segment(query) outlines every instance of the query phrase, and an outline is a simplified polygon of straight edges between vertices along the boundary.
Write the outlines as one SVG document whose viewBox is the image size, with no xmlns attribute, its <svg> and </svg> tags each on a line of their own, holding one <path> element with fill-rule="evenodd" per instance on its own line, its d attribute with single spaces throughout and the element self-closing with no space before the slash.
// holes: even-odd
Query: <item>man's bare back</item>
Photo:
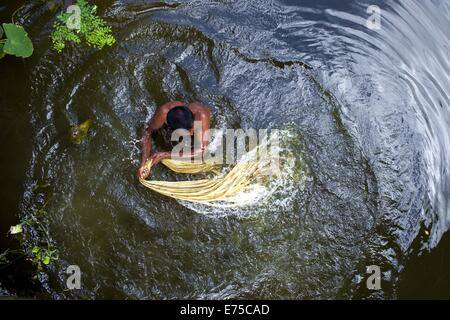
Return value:
<svg viewBox="0 0 450 320">
<path fill-rule="evenodd" d="M 141 163 L 138 172 L 138 177 L 147 178 L 150 172 L 145 167 L 145 163 L 150 159 L 154 166 L 162 160 L 171 158 L 171 151 L 159 152 L 152 153 L 152 134 L 160 129 L 165 125 L 169 126 L 169 130 L 184 129 L 189 131 L 191 135 L 194 135 L 194 139 L 198 139 L 195 144 L 199 148 L 193 148 L 190 154 L 182 155 L 190 159 L 195 156 L 201 154 L 205 151 L 209 141 L 206 132 L 210 129 L 211 112 L 208 107 L 198 102 L 189 103 L 189 104 L 179 101 L 171 101 L 159 107 L 145 129 L 141 140 L 142 146 L 142 154 Z M 200 132 L 194 132 L 194 122 L 201 121 Z"/>
</svg>

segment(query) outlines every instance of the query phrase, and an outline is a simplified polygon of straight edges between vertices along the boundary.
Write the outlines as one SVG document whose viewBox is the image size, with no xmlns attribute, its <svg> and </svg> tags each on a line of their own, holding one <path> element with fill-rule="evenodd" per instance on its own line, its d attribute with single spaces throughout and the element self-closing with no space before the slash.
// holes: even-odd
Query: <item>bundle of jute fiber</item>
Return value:
<svg viewBox="0 0 450 320">
<path fill-rule="evenodd" d="M 226 202 L 248 187 L 258 179 L 269 168 L 271 159 L 268 157 L 261 157 L 257 160 L 244 157 L 232 169 L 232 170 L 223 176 L 217 176 L 211 179 L 206 179 L 190 181 L 159 181 L 147 180 L 140 178 L 140 183 L 146 187 L 159 193 L 176 199 L 202 203 L 221 202 Z M 209 162 L 204 163 L 186 162 L 166 159 L 161 162 L 174 172 L 183 173 L 197 173 L 214 171 L 218 166 Z M 146 165 L 150 171 L 152 164 L 150 160 Z"/>
<path fill-rule="evenodd" d="M 201 162 L 193 163 L 189 161 L 180 161 L 169 159 L 165 159 L 161 162 L 171 170 L 177 173 L 192 174 L 211 172 L 218 172 L 219 166 L 213 163 L 209 162 Z M 149 170 L 151 167 L 151 163 L 147 163 Z"/>
</svg>

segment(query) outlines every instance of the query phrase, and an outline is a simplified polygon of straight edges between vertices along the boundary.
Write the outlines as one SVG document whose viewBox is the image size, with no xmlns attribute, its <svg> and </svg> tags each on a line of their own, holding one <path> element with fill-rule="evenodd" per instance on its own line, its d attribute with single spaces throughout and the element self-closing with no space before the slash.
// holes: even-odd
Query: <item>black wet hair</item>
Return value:
<svg viewBox="0 0 450 320">
<path fill-rule="evenodd" d="M 168 112 L 167 117 L 167 123 L 170 130 L 183 129 L 189 130 L 193 128 L 194 116 L 191 110 L 185 106 L 178 106 L 173 108 Z"/>
</svg>

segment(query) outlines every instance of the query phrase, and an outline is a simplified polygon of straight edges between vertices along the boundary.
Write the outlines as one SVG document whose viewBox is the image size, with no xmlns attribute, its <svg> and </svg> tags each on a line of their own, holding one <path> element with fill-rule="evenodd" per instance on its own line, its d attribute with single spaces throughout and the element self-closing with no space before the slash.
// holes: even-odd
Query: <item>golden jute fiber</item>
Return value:
<svg viewBox="0 0 450 320">
<path fill-rule="evenodd" d="M 146 187 L 161 194 L 177 199 L 195 202 L 206 203 L 222 201 L 226 201 L 242 192 L 258 179 L 270 166 L 272 157 L 264 156 L 257 159 L 248 159 L 248 157 L 243 157 L 227 174 L 209 179 L 196 180 L 190 181 L 162 181 L 146 180 L 140 177 L 140 183 Z M 177 160 L 166 159 L 161 162 L 174 172 L 188 174 L 217 171 L 217 165 L 205 162 L 199 163 L 186 162 Z M 152 163 L 150 161 L 145 165 L 151 170 Z M 256 150 L 254 150 L 252 153 L 256 155 Z"/>
</svg>

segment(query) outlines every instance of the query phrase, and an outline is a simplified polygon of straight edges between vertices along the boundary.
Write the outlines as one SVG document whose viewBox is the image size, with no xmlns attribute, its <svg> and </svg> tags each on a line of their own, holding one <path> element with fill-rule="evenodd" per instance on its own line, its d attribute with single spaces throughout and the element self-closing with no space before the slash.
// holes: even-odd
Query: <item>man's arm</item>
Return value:
<svg viewBox="0 0 450 320">
<path fill-rule="evenodd" d="M 210 127 L 211 115 L 210 111 L 206 106 L 199 114 L 195 121 L 201 121 L 201 129 L 196 132 L 194 136 L 196 140 L 194 145 L 193 156 L 199 156 L 204 157 L 204 153 L 209 143 L 209 131 Z"/>
</svg>

